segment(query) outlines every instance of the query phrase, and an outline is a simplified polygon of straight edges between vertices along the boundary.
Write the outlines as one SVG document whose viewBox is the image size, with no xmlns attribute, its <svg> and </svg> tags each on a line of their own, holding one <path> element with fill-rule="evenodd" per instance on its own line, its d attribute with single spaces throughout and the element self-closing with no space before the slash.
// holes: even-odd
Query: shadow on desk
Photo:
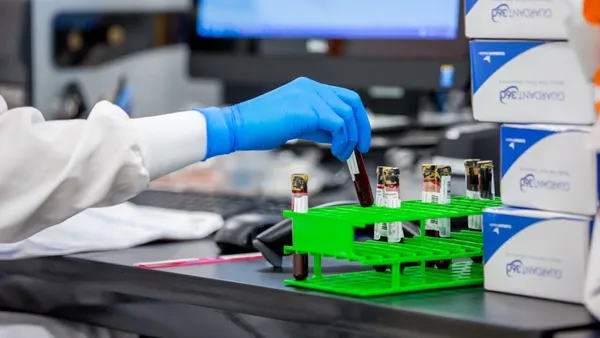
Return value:
<svg viewBox="0 0 600 338">
<path fill-rule="evenodd" d="M 308 323 L 296 323 L 244 314 L 239 314 L 202 307 L 182 304 L 160 302 L 145 298 L 103 291 L 93 287 L 41 281 L 29 277 L 19 276 L 5 276 L 0 279 L 0 304 L 4 310 L 33 313 L 126 331 L 157 338 L 273 338 L 328 337 L 360 338 L 373 336 L 354 333 L 336 328 L 328 328 L 321 325 L 312 325 Z"/>
</svg>

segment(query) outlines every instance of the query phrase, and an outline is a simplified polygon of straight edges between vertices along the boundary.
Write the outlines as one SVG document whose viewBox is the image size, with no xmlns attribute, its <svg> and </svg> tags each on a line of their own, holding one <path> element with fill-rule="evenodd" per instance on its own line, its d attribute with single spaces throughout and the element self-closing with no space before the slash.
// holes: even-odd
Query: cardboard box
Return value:
<svg viewBox="0 0 600 338">
<path fill-rule="evenodd" d="M 584 215 L 595 215 L 598 197 L 598 180 L 597 157 L 592 145 L 591 127 L 560 125 L 503 125 L 501 129 L 501 197 L 504 204 L 512 206 Z"/>
<path fill-rule="evenodd" d="M 484 223 L 484 285 L 486 290 L 579 303 L 583 302 L 583 289 L 586 273 L 589 245 L 593 222 L 590 217 L 506 207 L 484 209 L 483 219 Z"/>
<path fill-rule="evenodd" d="M 521 39 L 536 39 L 563 40 L 567 39 L 567 33 L 564 26 L 564 22 L 570 14 L 582 8 L 582 0 L 466 0 L 465 9 L 466 13 L 465 25 L 467 38 Z"/>
<path fill-rule="evenodd" d="M 520 41 L 500 41 L 478 40 L 470 42 L 473 98 L 472 104 L 475 120 L 491 122 L 538 123 L 593 124 L 596 119 L 594 85 L 589 77 L 584 76 L 578 57 L 566 42 Z"/>
</svg>

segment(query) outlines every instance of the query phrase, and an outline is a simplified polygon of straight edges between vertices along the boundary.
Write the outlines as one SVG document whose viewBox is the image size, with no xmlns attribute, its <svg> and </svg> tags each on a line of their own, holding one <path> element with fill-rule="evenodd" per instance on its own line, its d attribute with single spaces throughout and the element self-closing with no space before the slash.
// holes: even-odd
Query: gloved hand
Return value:
<svg viewBox="0 0 600 338">
<path fill-rule="evenodd" d="M 206 117 L 207 127 L 207 158 L 239 151 L 274 149 L 293 139 L 301 139 L 324 143 L 332 143 L 332 154 L 343 161 L 348 159 L 355 148 L 364 153 L 370 148 L 371 130 L 366 111 L 358 94 L 347 89 L 322 84 L 306 78 L 298 78 L 290 83 L 256 98 L 227 108 L 216 108 L 198 109 Z"/>
</svg>

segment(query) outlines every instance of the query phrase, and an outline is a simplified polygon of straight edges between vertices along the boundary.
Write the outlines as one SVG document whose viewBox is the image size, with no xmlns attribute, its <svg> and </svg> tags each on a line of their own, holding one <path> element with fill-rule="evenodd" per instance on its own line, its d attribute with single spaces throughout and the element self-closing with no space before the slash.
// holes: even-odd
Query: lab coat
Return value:
<svg viewBox="0 0 600 338">
<path fill-rule="evenodd" d="M 206 152 L 206 122 L 203 115 L 196 111 L 186 111 L 146 118 L 130 119 L 123 110 L 109 102 L 103 101 L 94 106 L 87 120 L 45 121 L 41 112 L 34 108 L 26 107 L 8 110 L 4 99 L 0 96 L 0 216 L 0 242 L 15 242 L 26 238 L 46 228 L 59 223 L 87 208 L 113 205 L 126 201 L 146 188 L 151 180 L 159 177 L 204 159 Z M 0 338 L 30 338 L 129 337 L 132 335 L 32 315 L 0 312 Z"/>
</svg>

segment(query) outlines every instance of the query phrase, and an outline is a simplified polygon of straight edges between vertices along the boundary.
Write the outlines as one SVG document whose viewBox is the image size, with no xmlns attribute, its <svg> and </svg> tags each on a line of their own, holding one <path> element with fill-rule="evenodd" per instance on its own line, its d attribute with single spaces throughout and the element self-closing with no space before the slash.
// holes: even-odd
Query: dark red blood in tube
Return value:
<svg viewBox="0 0 600 338">
<path fill-rule="evenodd" d="M 440 260 L 435 262 L 436 266 L 439 269 L 447 269 L 450 267 L 452 260 Z"/>
<path fill-rule="evenodd" d="M 362 155 L 358 150 L 355 150 L 354 153 L 358 167 L 359 173 L 355 176 L 354 185 L 356 192 L 357 196 L 362 207 L 371 207 L 374 203 L 374 198 L 366 169 Z"/>
<path fill-rule="evenodd" d="M 308 194 L 308 175 L 304 174 L 293 174 L 291 178 L 292 184 L 292 210 L 298 212 L 305 212 L 308 210 L 295 210 L 295 203 L 296 198 L 301 198 Z M 292 258 L 293 268 L 293 277 L 297 280 L 305 280 L 308 276 L 308 254 L 302 254 L 294 253 Z"/>
<path fill-rule="evenodd" d="M 308 255 L 306 254 L 294 254 L 293 257 L 293 277 L 297 280 L 301 280 L 299 281 L 305 280 L 308 276 Z"/>
<path fill-rule="evenodd" d="M 425 236 L 432 237 L 441 237 L 440 234 L 440 232 L 436 230 L 426 230 L 425 232 Z M 436 265 L 436 261 L 426 261 L 426 267 L 433 267 Z"/>
</svg>

